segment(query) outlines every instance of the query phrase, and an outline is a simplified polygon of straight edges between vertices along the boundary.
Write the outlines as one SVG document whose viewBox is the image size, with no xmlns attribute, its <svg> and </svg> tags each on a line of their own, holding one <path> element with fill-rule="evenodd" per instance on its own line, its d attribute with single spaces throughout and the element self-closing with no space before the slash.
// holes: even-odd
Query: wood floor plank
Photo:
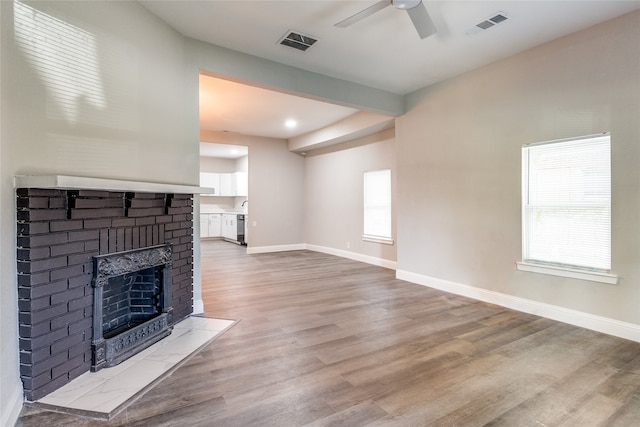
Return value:
<svg viewBox="0 0 640 427">
<path fill-rule="evenodd" d="M 623 406 L 619 410 L 602 424 L 608 427 L 622 427 L 637 426 L 640 419 L 640 392 L 637 393 Z"/>
<path fill-rule="evenodd" d="M 100 426 L 232 426 L 288 427 L 293 426 L 538 426 L 640 426 L 640 344 L 397 280 L 395 271 L 321 253 L 300 251 L 248 255 L 244 247 L 220 241 L 202 242 L 202 276 L 205 316 L 241 320 L 231 329 L 214 341 L 109 422 L 25 407 L 17 427 Z"/>
<path fill-rule="evenodd" d="M 349 406 L 345 409 L 337 412 L 329 416 L 319 419 L 307 425 L 310 427 L 319 427 L 342 426 L 350 425 L 353 426 L 363 426 L 368 425 L 387 416 L 388 414 L 372 401 L 369 400 Z"/>
<path fill-rule="evenodd" d="M 527 374 L 501 379 L 493 378 L 490 385 L 485 391 L 473 393 L 468 402 L 462 406 L 454 408 L 451 412 L 426 424 L 434 426 L 483 426 L 520 403 L 530 398 L 548 386 L 548 379 L 542 376 Z"/>
<path fill-rule="evenodd" d="M 586 424 L 581 424 L 584 420 L 577 419 L 572 413 L 582 402 L 593 394 L 595 388 L 616 373 L 616 369 L 609 367 L 602 367 L 596 364 L 587 364 L 578 369 L 571 372 L 549 385 L 546 389 L 499 417 L 498 421 L 490 425 L 511 426 L 519 422 L 542 425 L 558 425 L 562 424 L 580 426 Z M 589 425 L 598 425 L 597 422 Z"/>
</svg>

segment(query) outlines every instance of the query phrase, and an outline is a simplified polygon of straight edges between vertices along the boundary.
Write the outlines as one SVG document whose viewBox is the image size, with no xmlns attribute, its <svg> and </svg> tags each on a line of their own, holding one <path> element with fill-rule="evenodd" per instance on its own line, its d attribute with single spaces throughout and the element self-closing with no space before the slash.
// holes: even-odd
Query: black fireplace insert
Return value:
<svg viewBox="0 0 640 427">
<path fill-rule="evenodd" d="M 94 289 L 92 355 L 91 370 L 95 372 L 105 367 L 114 366 L 170 334 L 172 329 L 172 313 L 170 289 L 171 245 L 161 245 L 94 257 L 94 278 L 92 284 Z"/>
</svg>

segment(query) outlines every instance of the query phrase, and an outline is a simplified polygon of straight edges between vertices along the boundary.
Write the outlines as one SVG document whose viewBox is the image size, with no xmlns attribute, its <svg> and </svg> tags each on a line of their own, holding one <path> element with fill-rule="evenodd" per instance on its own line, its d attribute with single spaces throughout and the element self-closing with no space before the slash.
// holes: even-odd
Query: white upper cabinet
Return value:
<svg viewBox="0 0 640 427">
<path fill-rule="evenodd" d="M 216 173 L 200 172 L 200 187 L 215 188 L 215 194 L 202 194 L 205 196 L 212 196 L 232 197 L 239 196 L 248 197 L 248 176 L 247 172 L 223 173 Z"/>
<path fill-rule="evenodd" d="M 220 175 L 220 196 L 226 196 L 231 197 L 236 196 L 236 183 L 235 174 L 231 173 L 224 173 Z"/>
<path fill-rule="evenodd" d="M 235 172 L 236 188 L 236 195 L 241 196 L 248 197 L 248 176 L 247 172 Z"/>
<path fill-rule="evenodd" d="M 207 194 L 210 195 L 220 195 L 220 174 L 216 173 L 200 172 L 200 187 L 212 188 L 215 190 L 213 194 Z"/>
</svg>

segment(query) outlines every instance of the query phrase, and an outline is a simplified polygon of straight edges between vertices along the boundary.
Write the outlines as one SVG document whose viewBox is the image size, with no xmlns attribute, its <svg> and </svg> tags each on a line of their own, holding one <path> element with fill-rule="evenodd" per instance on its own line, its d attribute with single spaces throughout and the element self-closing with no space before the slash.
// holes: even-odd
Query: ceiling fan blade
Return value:
<svg viewBox="0 0 640 427">
<path fill-rule="evenodd" d="M 423 3 L 422 3 L 417 6 L 407 10 L 408 13 L 421 39 L 424 39 L 436 33 L 437 30 L 433 22 L 430 17 L 426 8 Z"/>
<path fill-rule="evenodd" d="M 380 1 L 348 18 L 333 25 L 337 27 L 344 28 L 354 24 L 359 21 L 383 9 L 391 4 L 388 0 L 380 0 Z"/>
</svg>

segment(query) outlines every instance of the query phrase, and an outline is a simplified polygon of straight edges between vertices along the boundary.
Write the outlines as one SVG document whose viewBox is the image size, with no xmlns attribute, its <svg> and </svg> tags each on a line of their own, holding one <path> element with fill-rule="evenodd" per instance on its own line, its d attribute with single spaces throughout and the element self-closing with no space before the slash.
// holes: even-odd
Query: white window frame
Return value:
<svg viewBox="0 0 640 427">
<path fill-rule="evenodd" d="M 609 190 L 607 200 L 594 203 L 593 207 L 608 210 L 608 233 L 603 236 L 600 242 L 609 253 L 608 262 L 598 266 L 580 265 L 571 265 L 564 263 L 561 256 L 554 260 L 549 258 L 548 252 L 545 256 L 547 259 L 542 260 L 530 255 L 532 251 L 530 243 L 530 229 L 536 228 L 529 220 L 529 212 L 539 212 L 550 206 L 543 203 L 529 202 L 530 188 L 530 177 L 536 173 L 529 170 L 530 155 L 536 152 L 544 151 L 546 147 L 551 151 L 551 144 L 575 145 L 577 150 L 583 149 L 578 144 L 607 143 L 610 154 L 610 133 L 604 133 L 596 135 L 524 145 L 522 151 L 522 261 L 516 263 L 518 270 L 613 284 L 617 283 L 618 277 L 612 274 L 610 269 L 611 239 L 611 195 Z M 581 209 L 591 206 L 581 199 L 577 201 L 568 201 L 555 204 L 552 208 L 569 209 Z M 610 191 L 611 166 L 609 161 L 609 171 L 608 183 Z M 537 182 L 543 182 L 542 180 L 531 183 L 532 186 Z M 534 175 L 540 177 L 544 175 Z"/>
<path fill-rule="evenodd" d="M 392 229 L 392 204 L 391 169 L 364 171 L 363 186 L 363 233 L 362 238 L 364 241 L 387 244 L 393 244 Z M 373 184 L 377 184 L 375 189 L 372 189 Z"/>
</svg>

